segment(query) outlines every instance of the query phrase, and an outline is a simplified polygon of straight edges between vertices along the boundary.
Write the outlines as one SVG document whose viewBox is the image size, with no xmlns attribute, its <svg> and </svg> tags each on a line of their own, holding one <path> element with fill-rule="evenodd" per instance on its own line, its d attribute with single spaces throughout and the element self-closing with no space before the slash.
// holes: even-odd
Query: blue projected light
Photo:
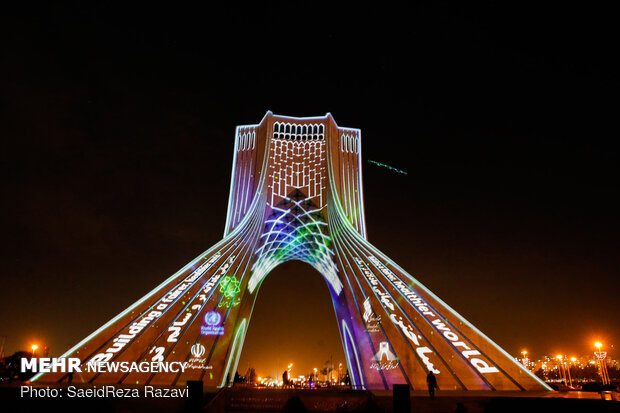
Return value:
<svg viewBox="0 0 620 413">
<path fill-rule="evenodd" d="M 224 327 L 220 325 L 222 318 L 221 314 L 215 311 L 210 311 L 205 315 L 204 320 L 206 324 L 201 326 L 201 335 L 224 335 Z"/>
<path fill-rule="evenodd" d="M 212 312 L 208 312 L 205 316 L 205 321 L 209 326 L 213 326 L 218 325 L 221 321 L 222 318 L 220 314 L 214 311 L 210 311 Z"/>
<path fill-rule="evenodd" d="M 262 244 L 257 251 L 258 259 L 253 268 L 253 272 L 248 285 L 250 292 L 254 291 L 267 274 L 280 263 L 291 260 L 299 260 L 310 264 L 323 275 L 337 294 L 342 290 L 343 286 L 337 275 L 337 268 L 332 258 L 334 254 L 330 247 L 332 240 L 327 231 L 328 224 L 322 216 L 325 207 L 319 208 L 311 202 L 303 192 L 295 190 L 285 199 L 273 208 L 273 212 L 265 222 L 265 231 L 261 236 Z"/>
</svg>

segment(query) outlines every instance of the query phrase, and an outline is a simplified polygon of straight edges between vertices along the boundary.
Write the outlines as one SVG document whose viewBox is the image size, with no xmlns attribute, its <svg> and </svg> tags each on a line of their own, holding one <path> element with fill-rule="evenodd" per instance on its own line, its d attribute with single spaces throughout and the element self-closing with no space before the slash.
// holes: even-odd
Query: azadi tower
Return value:
<svg viewBox="0 0 620 413">
<path fill-rule="evenodd" d="M 104 372 L 84 371 L 73 376 L 73 382 L 168 385 L 184 385 L 187 380 L 203 380 L 205 386 L 223 387 L 233 380 L 259 288 L 272 269 L 287 260 L 299 260 L 309 264 L 322 274 L 330 291 L 352 384 L 358 388 L 391 389 L 393 384 L 408 383 L 412 389 L 425 389 L 427 372 L 434 371 L 440 390 L 550 390 L 545 384 L 367 240 L 363 196 L 360 129 L 340 128 L 329 113 L 322 117 L 297 118 L 267 113 L 259 124 L 236 127 L 232 174 L 224 238 L 149 293 L 68 351 L 63 357 L 77 357 L 82 362 L 184 362 L 185 371 L 139 372 Z M 48 373 L 34 378 L 41 382 L 67 381 L 66 374 Z"/>
</svg>

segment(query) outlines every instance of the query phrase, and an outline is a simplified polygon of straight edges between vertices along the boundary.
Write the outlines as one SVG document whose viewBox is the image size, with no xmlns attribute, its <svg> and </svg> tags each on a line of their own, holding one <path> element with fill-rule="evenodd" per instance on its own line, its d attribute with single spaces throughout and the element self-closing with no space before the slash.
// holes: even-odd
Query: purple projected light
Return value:
<svg viewBox="0 0 620 413">
<path fill-rule="evenodd" d="M 221 323 L 222 317 L 218 312 L 214 311 L 210 311 L 205 315 L 204 320 L 206 324 L 201 326 L 201 335 L 224 335 L 224 327 L 219 325 Z"/>
</svg>

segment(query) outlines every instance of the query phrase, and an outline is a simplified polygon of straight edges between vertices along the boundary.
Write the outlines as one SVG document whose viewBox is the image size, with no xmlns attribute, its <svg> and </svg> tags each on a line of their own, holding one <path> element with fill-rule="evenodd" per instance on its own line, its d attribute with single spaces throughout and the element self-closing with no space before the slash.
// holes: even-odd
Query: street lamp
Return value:
<svg viewBox="0 0 620 413">
<path fill-rule="evenodd" d="M 598 352 L 593 352 L 598 361 L 600 374 L 602 379 L 603 385 L 606 385 L 610 383 L 606 365 L 605 361 L 607 353 L 600 351 L 603 344 L 599 342 L 595 342 L 594 345 L 598 350 Z"/>
<path fill-rule="evenodd" d="M 564 381 L 564 384 L 569 386 L 572 387 L 572 379 L 570 375 L 570 372 L 566 365 L 566 361 L 563 360 L 563 356 L 561 355 L 557 355 L 556 357 L 558 360 L 559 364 L 559 368 L 561 372 L 562 377 Z"/>
<path fill-rule="evenodd" d="M 568 361 L 563 361 L 564 366 L 566 375 L 568 376 L 568 382 L 570 387 L 572 388 L 572 379 L 570 371 L 570 363 L 566 362 Z M 574 357 L 573 359 L 575 359 Z"/>
<path fill-rule="evenodd" d="M 562 379 L 564 382 L 564 384 L 567 384 L 567 379 L 564 371 L 562 362 L 563 356 L 561 355 L 557 355 L 556 358 L 558 361 L 558 370 Z"/>
<path fill-rule="evenodd" d="M 35 357 L 35 353 L 38 348 L 38 345 L 37 344 L 33 344 L 31 347 L 32 351 L 32 355 L 33 359 Z"/>
<path fill-rule="evenodd" d="M 527 357 L 527 350 L 524 350 L 521 352 L 523 356 L 522 360 L 522 364 L 527 368 L 529 363 L 529 361 Z"/>
</svg>

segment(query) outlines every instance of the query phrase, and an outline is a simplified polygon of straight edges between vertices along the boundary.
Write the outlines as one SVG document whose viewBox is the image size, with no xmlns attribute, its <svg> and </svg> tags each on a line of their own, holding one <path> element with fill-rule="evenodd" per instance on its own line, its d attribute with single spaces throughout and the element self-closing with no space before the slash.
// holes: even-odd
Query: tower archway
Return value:
<svg viewBox="0 0 620 413">
<path fill-rule="evenodd" d="M 327 282 L 314 268 L 300 261 L 289 261 L 278 266 L 265 278 L 258 291 L 237 371 L 242 375 L 253 367 L 257 376 L 280 380 L 283 371 L 289 364 L 293 364 L 292 373 L 294 378 L 303 374 L 306 378 L 311 375 L 316 378 L 315 368 L 320 379 L 324 379 L 325 368 L 334 367 L 334 377 L 344 377 L 347 367 L 343 344 Z"/>
</svg>

